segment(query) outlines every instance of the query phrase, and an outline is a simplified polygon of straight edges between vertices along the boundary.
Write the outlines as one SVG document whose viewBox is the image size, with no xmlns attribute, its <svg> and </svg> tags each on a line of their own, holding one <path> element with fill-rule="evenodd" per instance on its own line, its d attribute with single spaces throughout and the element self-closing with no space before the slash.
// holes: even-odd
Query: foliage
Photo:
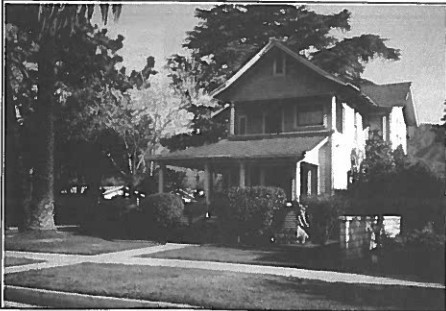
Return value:
<svg viewBox="0 0 446 311">
<path fill-rule="evenodd" d="M 227 228 L 240 236 L 251 237 L 262 237 L 269 233 L 272 228 L 275 214 L 285 204 L 286 196 L 282 189 L 275 187 L 270 187 L 257 186 L 244 188 L 236 187 L 230 188 L 227 195 L 229 202 L 229 209 L 222 212 L 222 221 Z"/>
<path fill-rule="evenodd" d="M 206 90 L 198 84 L 196 80 L 203 67 L 202 63 L 184 56 L 174 55 L 167 59 L 166 69 L 171 80 L 171 87 L 174 91 L 181 101 L 181 108 L 193 117 L 190 121 L 188 131 L 183 131 L 183 133 L 177 133 L 162 140 L 162 144 L 172 151 L 185 149 L 190 146 L 199 146 L 208 143 L 213 143 L 226 136 L 227 127 L 224 122 L 216 122 L 213 116 L 221 107 L 208 95 Z"/>
<path fill-rule="evenodd" d="M 76 61 L 75 52 L 89 50 L 95 52 L 101 45 L 89 22 L 94 6 L 87 5 L 43 4 L 41 5 L 7 5 L 8 40 L 7 45 L 12 47 L 7 54 L 7 73 L 9 77 L 7 85 L 9 96 L 7 105 L 12 126 L 9 128 L 16 132 L 12 136 L 20 147 L 17 164 L 13 166 L 19 173 L 23 187 L 22 192 L 24 212 L 21 216 L 24 220 L 21 228 L 30 229 L 55 229 L 54 219 L 55 145 L 56 121 L 61 104 L 66 103 L 66 85 L 81 85 L 85 80 L 83 74 L 83 65 L 89 65 L 82 59 L 74 64 L 69 61 Z M 101 5 L 101 11 L 104 22 L 107 21 L 109 4 Z M 113 13 L 118 18 L 121 5 L 111 5 Z M 14 92 L 20 97 L 27 97 L 23 104 L 14 100 Z M 119 48 L 122 37 L 115 41 L 108 41 L 112 44 L 116 43 L 112 50 Z M 94 59 L 98 65 L 102 55 L 95 55 Z M 8 152 L 8 160 L 17 155 Z M 16 122 L 22 127 L 18 130 Z M 14 123 L 14 114 L 18 118 Z M 114 63 L 120 58 L 113 58 Z"/>
<path fill-rule="evenodd" d="M 376 57 L 395 60 L 399 59 L 399 51 L 386 46 L 383 39 L 376 35 L 365 35 L 339 40 L 332 34 L 334 29 L 345 32 L 350 30 L 349 20 L 351 13 L 347 10 L 343 10 L 339 13 L 326 15 L 317 13 L 304 6 L 282 5 L 267 6 L 261 5 L 218 5 L 209 10 L 197 9 L 196 16 L 202 21 L 189 33 L 184 46 L 192 50 L 192 54 L 195 60 L 200 60 L 204 67 L 198 82 L 210 81 L 205 86 L 209 91 L 221 84 L 257 51 L 266 44 L 271 37 L 284 40 L 287 45 L 294 51 L 312 60 L 315 64 L 332 73 L 351 78 L 358 78 L 363 71 L 365 63 Z"/>
<path fill-rule="evenodd" d="M 306 209 L 309 219 L 309 234 L 310 238 L 313 243 L 321 243 L 323 244 L 330 239 L 337 239 L 338 237 L 339 218 L 344 212 L 350 208 L 351 202 L 347 197 L 340 195 L 329 196 L 327 195 L 322 195 L 320 196 L 315 196 L 304 198 L 301 203 L 308 207 Z"/>
<path fill-rule="evenodd" d="M 440 252 L 444 254 L 444 251 L 446 239 L 444 232 L 441 234 L 434 233 L 434 231 L 426 227 L 421 230 L 414 230 L 406 234 L 403 238 L 403 243 L 404 247 L 419 251 L 435 251 Z"/>
<path fill-rule="evenodd" d="M 153 194 L 148 196 L 142 206 L 143 217 L 151 223 L 157 226 L 162 229 L 172 229 L 180 225 L 184 209 L 184 205 L 180 197 L 174 194 L 166 193 L 159 193 L 157 194 Z"/>
</svg>

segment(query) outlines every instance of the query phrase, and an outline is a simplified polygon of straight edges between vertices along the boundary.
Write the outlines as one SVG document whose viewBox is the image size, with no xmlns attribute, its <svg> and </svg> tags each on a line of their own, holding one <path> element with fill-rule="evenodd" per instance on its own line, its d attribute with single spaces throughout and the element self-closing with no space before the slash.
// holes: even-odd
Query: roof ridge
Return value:
<svg viewBox="0 0 446 311">
<path fill-rule="evenodd" d="M 363 86 L 367 87 L 368 86 L 387 86 L 398 85 L 407 84 L 411 85 L 412 83 L 412 81 L 405 81 L 403 82 L 398 82 L 382 84 L 375 84 L 377 83 L 371 84 L 360 84 L 361 88 Z"/>
</svg>

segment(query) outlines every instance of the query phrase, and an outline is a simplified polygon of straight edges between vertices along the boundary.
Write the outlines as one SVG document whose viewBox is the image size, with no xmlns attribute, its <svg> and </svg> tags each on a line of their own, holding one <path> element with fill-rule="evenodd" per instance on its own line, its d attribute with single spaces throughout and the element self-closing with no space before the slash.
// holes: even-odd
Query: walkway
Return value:
<svg viewBox="0 0 446 311">
<path fill-rule="evenodd" d="M 153 253 L 193 246 L 188 244 L 181 244 L 169 243 L 169 244 L 150 247 L 97 255 L 92 256 L 78 255 L 69 255 L 10 251 L 6 251 L 6 256 L 11 257 L 21 257 L 47 261 L 43 263 L 38 263 L 19 266 L 5 267 L 5 274 L 70 265 L 86 262 L 98 263 L 132 265 L 155 266 L 202 269 L 208 270 L 273 275 L 291 277 L 328 282 L 335 282 L 361 284 L 411 286 L 415 287 L 434 288 L 444 289 L 445 285 L 434 283 L 417 282 L 390 278 L 329 271 L 324 271 L 272 266 L 231 263 L 204 261 L 152 258 L 143 258 L 138 256 L 145 254 Z"/>
</svg>

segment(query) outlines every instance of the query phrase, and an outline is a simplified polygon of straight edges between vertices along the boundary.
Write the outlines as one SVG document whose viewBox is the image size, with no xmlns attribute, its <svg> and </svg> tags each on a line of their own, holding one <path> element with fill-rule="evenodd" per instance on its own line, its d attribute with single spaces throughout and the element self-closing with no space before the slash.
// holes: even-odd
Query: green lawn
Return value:
<svg viewBox="0 0 446 311">
<path fill-rule="evenodd" d="M 230 309 L 394 309 L 424 309 L 428 310 L 444 308 L 444 290 L 412 288 L 391 286 L 352 285 L 338 283 L 334 284 L 323 282 L 273 276 L 238 273 L 164 267 L 133 266 L 106 264 L 83 263 L 76 265 L 5 275 L 5 284 L 86 293 L 91 294 L 191 304 L 207 308 Z"/>
<path fill-rule="evenodd" d="M 107 240 L 97 237 L 82 235 L 75 232 L 60 231 L 40 232 L 20 232 L 14 231 L 5 233 L 5 250 L 37 252 L 58 253 L 73 254 L 92 255 L 153 246 L 157 243 L 149 242 L 115 241 Z"/>
<path fill-rule="evenodd" d="M 43 260 L 38 260 L 25 258 L 9 257 L 5 257 L 5 267 L 17 266 L 30 264 L 44 262 Z"/>
<path fill-rule="evenodd" d="M 440 273 L 434 277 L 429 277 L 398 271 L 397 267 L 391 270 L 380 267 L 374 267 L 368 260 L 343 260 L 337 248 L 337 245 L 325 246 L 311 248 L 298 246 L 290 246 L 274 247 L 259 249 L 243 247 L 229 247 L 204 245 L 199 247 L 190 247 L 151 254 L 143 255 L 141 257 L 180 259 L 204 261 L 211 261 L 265 265 L 269 265 L 300 268 L 346 272 L 392 277 L 402 279 L 418 281 L 444 282 L 444 273 Z"/>
</svg>

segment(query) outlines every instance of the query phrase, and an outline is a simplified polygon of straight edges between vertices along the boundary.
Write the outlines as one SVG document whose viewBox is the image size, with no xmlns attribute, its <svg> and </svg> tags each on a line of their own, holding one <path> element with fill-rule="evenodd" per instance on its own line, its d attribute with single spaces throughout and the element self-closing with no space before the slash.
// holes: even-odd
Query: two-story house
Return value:
<svg viewBox="0 0 446 311">
<path fill-rule="evenodd" d="M 153 157 L 161 166 L 159 185 L 159 192 L 163 191 L 163 169 L 166 164 L 205 170 L 205 190 L 209 203 L 212 197 L 212 178 L 217 173 L 223 176 L 225 186 L 238 186 L 265 185 L 278 186 L 284 189 L 289 199 L 299 200 L 302 196 L 318 194 L 330 194 L 339 189 L 347 189 L 348 173 L 355 161 L 358 165 L 364 154 L 365 141 L 371 131 L 378 130 L 385 139 L 391 142 L 395 149 L 400 143 L 406 149 L 407 126 L 416 126 L 417 122 L 409 83 L 377 85 L 370 82 L 358 87 L 324 71 L 293 51 L 277 40 L 272 39 L 232 77 L 212 93 L 213 97 L 227 104 L 230 114 L 229 137 L 216 143 Z"/>
</svg>

